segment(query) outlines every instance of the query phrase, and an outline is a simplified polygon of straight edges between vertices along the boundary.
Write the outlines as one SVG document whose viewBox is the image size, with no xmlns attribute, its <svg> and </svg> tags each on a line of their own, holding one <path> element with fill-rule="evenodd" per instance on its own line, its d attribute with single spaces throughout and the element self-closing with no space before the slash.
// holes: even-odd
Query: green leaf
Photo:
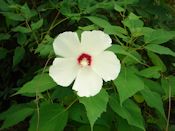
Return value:
<svg viewBox="0 0 175 131">
<path fill-rule="evenodd" d="M 7 54 L 8 50 L 4 48 L 2 48 L 0 46 L 0 60 L 5 58 Z"/>
<path fill-rule="evenodd" d="M 142 63 L 142 62 L 130 53 L 126 50 L 126 48 L 119 45 L 113 45 L 109 48 L 107 49 L 117 54 L 120 54 L 125 55 L 140 63 Z"/>
<path fill-rule="evenodd" d="M 159 112 L 164 118 L 165 120 L 166 118 L 164 111 L 163 103 L 161 97 L 158 93 L 152 91 L 147 87 L 145 85 L 145 89 L 141 91 L 141 93 L 145 100 L 148 105 L 149 106 L 153 108 L 154 108 L 159 111 Z"/>
<path fill-rule="evenodd" d="M 20 63 L 23 58 L 25 54 L 25 49 L 22 47 L 16 47 L 13 57 L 13 67 Z"/>
<path fill-rule="evenodd" d="M 25 19 L 21 14 L 17 14 L 12 12 L 0 12 L 0 13 L 9 19 L 16 21 L 25 21 Z"/>
<path fill-rule="evenodd" d="M 41 131 L 63 131 L 68 119 L 68 113 L 63 107 L 58 104 L 42 104 L 40 108 L 39 121 L 39 125 L 38 130 Z M 30 121 L 30 124 L 29 131 L 35 131 L 37 128 L 37 111 Z"/>
<path fill-rule="evenodd" d="M 168 48 L 160 45 L 154 44 L 150 44 L 144 47 L 148 50 L 159 54 L 170 55 L 175 57 L 175 52 L 174 52 Z"/>
<path fill-rule="evenodd" d="M 167 31 L 163 29 L 158 29 L 156 30 L 151 30 L 153 31 L 150 30 L 149 32 L 145 33 L 144 38 L 145 43 L 157 44 L 161 44 L 166 42 L 174 38 L 175 36 L 175 32 L 173 31 Z"/>
<path fill-rule="evenodd" d="M 102 28 L 104 28 L 112 25 L 106 20 L 99 17 L 93 16 L 88 16 L 90 17 L 85 17 L 95 24 Z"/>
<path fill-rule="evenodd" d="M 167 69 L 165 65 L 158 55 L 155 54 L 155 53 L 148 51 L 148 53 L 147 53 L 151 61 L 155 66 L 159 66 L 162 72 L 165 72 Z"/>
<path fill-rule="evenodd" d="M 21 13 L 23 13 L 23 14 L 26 19 L 29 19 L 37 14 L 36 13 L 35 11 L 31 11 L 26 2 L 22 7 L 21 5 Z"/>
<path fill-rule="evenodd" d="M 27 104 L 17 104 L 19 105 L 14 105 L 12 106 L 6 111 L 0 114 L 0 119 L 3 120 L 4 120 L 4 121 L 0 129 L 3 129 L 8 128 L 12 126 L 17 124 L 22 121 L 27 117 L 31 115 L 34 111 L 34 109 Z"/>
<path fill-rule="evenodd" d="M 6 33 L 0 33 L 0 41 L 4 40 L 8 40 L 10 37 L 10 35 Z"/>
<path fill-rule="evenodd" d="M 122 104 L 122 103 L 130 97 L 132 96 L 139 91 L 143 89 L 144 89 L 144 84 L 142 80 L 132 71 L 133 70 L 129 68 L 125 68 L 122 70 L 121 71 L 117 79 L 115 81 L 114 79 L 114 84 L 115 84 L 119 93 L 120 101 L 121 106 Z"/>
<path fill-rule="evenodd" d="M 110 97 L 109 104 L 110 106 L 114 112 L 118 114 L 118 115 L 124 119 L 126 119 L 128 123 L 129 124 L 139 128 L 143 130 L 145 130 L 144 125 L 143 117 L 142 117 L 140 108 L 131 100 L 129 99 L 124 102 L 122 106 L 121 106 L 118 96 L 113 95 Z"/>
<path fill-rule="evenodd" d="M 32 30 L 36 30 L 42 27 L 43 23 L 43 19 L 41 19 L 35 23 L 32 23 L 31 26 Z"/>
<path fill-rule="evenodd" d="M 30 81 L 26 83 L 20 88 L 16 94 L 32 93 L 36 93 L 36 92 L 38 93 L 43 92 L 56 86 L 58 85 L 52 80 L 52 78 L 48 75 L 50 74 L 44 73 L 46 74 L 41 74 L 36 76 Z"/>
<path fill-rule="evenodd" d="M 106 111 L 106 109 L 109 97 L 108 99 L 108 95 L 106 91 L 102 89 L 100 93 L 95 96 L 91 97 L 83 97 L 79 98 L 80 103 L 81 103 L 85 106 L 87 113 L 88 118 L 90 122 L 91 128 L 92 130 L 93 128 L 93 126 L 95 122 L 102 113 Z"/>
<path fill-rule="evenodd" d="M 27 38 L 26 34 L 22 33 L 19 33 L 17 39 L 18 44 L 21 45 L 25 44 L 26 40 L 27 42 Z"/>
<path fill-rule="evenodd" d="M 8 11 L 9 10 L 9 6 L 6 1 L 2 0 L 0 2 L 0 10 L 4 11 Z"/>
<path fill-rule="evenodd" d="M 142 70 L 137 74 L 147 78 L 157 78 L 157 80 L 160 76 L 160 74 L 161 68 L 158 66 L 151 66 L 153 67 L 149 67 Z"/>
<path fill-rule="evenodd" d="M 12 28 L 12 31 L 16 32 L 25 33 L 29 33 L 33 31 L 29 28 L 21 26 L 16 26 L 18 27 Z"/>
<path fill-rule="evenodd" d="M 117 4 L 115 4 L 114 7 L 115 10 L 119 12 L 124 12 L 126 10 L 124 8 Z"/>
</svg>

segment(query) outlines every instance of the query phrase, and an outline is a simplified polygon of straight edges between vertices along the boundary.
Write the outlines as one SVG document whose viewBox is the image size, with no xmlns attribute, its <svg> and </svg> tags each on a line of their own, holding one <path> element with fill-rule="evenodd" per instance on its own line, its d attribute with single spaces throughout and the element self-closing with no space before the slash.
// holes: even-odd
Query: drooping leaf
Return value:
<svg viewBox="0 0 175 131">
<path fill-rule="evenodd" d="M 58 104 L 45 104 L 41 105 L 40 109 L 38 130 L 41 131 L 63 131 L 63 130 L 66 125 L 68 118 L 68 113 L 63 107 Z M 37 122 L 38 118 L 37 117 L 37 111 L 33 116 L 31 120 L 30 119 L 30 124 L 29 131 L 35 131 L 37 128 Z"/>
<path fill-rule="evenodd" d="M 170 55 L 175 57 L 175 52 L 174 52 L 170 49 L 166 47 L 160 45 L 154 44 L 150 44 L 144 47 L 148 50 L 159 54 Z"/>
<path fill-rule="evenodd" d="M 146 102 L 150 107 L 155 108 L 158 112 L 159 110 L 159 112 L 164 118 L 165 120 L 166 118 L 164 110 L 163 103 L 161 97 L 158 93 L 152 91 L 147 87 L 145 85 L 145 89 L 141 91 L 141 93 L 144 98 Z"/>
<path fill-rule="evenodd" d="M 12 31 L 16 32 L 25 33 L 29 33 L 33 31 L 29 28 L 21 26 L 16 26 L 18 27 L 12 28 Z"/>
<path fill-rule="evenodd" d="M 116 80 L 114 80 L 114 84 L 115 84 L 119 94 L 120 99 L 120 103 L 122 106 L 122 103 L 130 97 L 132 96 L 139 91 L 143 89 L 144 89 L 144 82 L 131 70 L 133 69 L 128 68 L 124 68 L 120 73 Z"/>
<path fill-rule="evenodd" d="M 109 104 L 110 106 L 114 112 L 118 114 L 118 115 L 124 119 L 126 119 L 129 125 L 132 125 L 139 128 L 143 130 L 145 130 L 143 118 L 141 114 L 141 110 L 140 109 L 133 101 L 129 99 L 124 102 L 122 106 L 121 106 L 118 96 L 113 95 L 110 97 Z"/>
<path fill-rule="evenodd" d="M 0 129 L 3 129 L 8 128 L 12 126 L 17 124 L 22 121 L 27 117 L 31 115 L 34 111 L 34 107 L 33 109 L 29 104 L 17 104 L 19 105 L 14 105 L 12 106 L 6 111 L 0 114 L 0 119 L 3 120 L 4 120 L 4 121 Z"/>
<path fill-rule="evenodd" d="M 22 47 L 17 47 L 15 50 L 13 58 L 13 67 L 20 63 L 23 58 L 25 54 L 25 49 Z"/>
<path fill-rule="evenodd" d="M 49 75 L 50 74 L 44 73 L 46 74 L 41 74 L 36 76 L 30 81 L 26 83 L 18 90 L 16 94 L 32 93 L 36 93 L 36 92 L 38 93 L 43 92 L 56 86 L 57 85 L 52 79 Z"/>
<path fill-rule="evenodd" d="M 85 107 L 87 112 L 87 116 L 89 120 L 91 127 L 92 130 L 93 128 L 93 126 L 95 122 L 102 113 L 106 111 L 106 109 L 109 97 L 108 99 L 108 95 L 106 91 L 102 89 L 100 93 L 95 96 L 91 97 L 85 97 L 79 98 L 80 103 L 82 103 Z"/>
</svg>

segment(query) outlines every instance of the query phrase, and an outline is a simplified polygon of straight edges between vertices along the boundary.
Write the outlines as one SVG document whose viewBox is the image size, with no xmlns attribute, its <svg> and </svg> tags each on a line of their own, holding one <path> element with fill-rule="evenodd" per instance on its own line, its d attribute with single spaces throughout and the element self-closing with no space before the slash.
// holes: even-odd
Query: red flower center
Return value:
<svg viewBox="0 0 175 131">
<path fill-rule="evenodd" d="M 78 64 L 80 64 L 82 66 L 88 66 L 86 65 L 90 66 L 92 62 L 92 58 L 89 54 L 83 53 L 77 58 Z"/>
</svg>

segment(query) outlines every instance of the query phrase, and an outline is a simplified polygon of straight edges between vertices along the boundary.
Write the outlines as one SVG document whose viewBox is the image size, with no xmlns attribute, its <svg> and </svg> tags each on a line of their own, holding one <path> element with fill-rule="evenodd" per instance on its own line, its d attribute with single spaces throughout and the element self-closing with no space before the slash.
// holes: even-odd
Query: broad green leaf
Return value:
<svg viewBox="0 0 175 131">
<path fill-rule="evenodd" d="M 20 88 L 16 94 L 32 93 L 36 93 L 36 92 L 38 93 L 43 92 L 56 86 L 58 85 L 52 80 L 52 78 L 48 75 L 50 74 L 44 73 L 46 74 L 41 74 L 36 76 L 30 81 L 26 83 Z"/>
<path fill-rule="evenodd" d="M 95 96 L 91 97 L 83 97 L 79 98 L 80 103 L 82 103 L 85 107 L 87 112 L 87 116 L 89 120 L 91 127 L 92 130 L 93 128 L 93 126 L 95 122 L 102 113 L 106 111 L 108 100 L 108 98 L 109 100 L 108 95 L 106 91 L 102 89 L 100 93 Z"/>
<path fill-rule="evenodd" d="M 0 12 L 0 13 L 9 19 L 16 21 L 24 21 L 25 19 L 21 14 L 17 14 L 12 12 Z"/>
<path fill-rule="evenodd" d="M 42 27 L 43 23 L 43 19 L 41 19 L 35 23 L 32 23 L 31 26 L 32 30 L 36 30 Z"/>
<path fill-rule="evenodd" d="M 158 29 L 156 30 L 150 31 L 146 33 L 145 32 L 144 39 L 145 43 L 156 44 L 161 44 L 166 42 L 174 38 L 175 36 L 175 32 L 173 31 L 167 31 L 163 29 Z"/>
<path fill-rule="evenodd" d="M 143 130 L 135 126 L 133 126 L 129 124 L 128 124 L 127 120 L 123 119 L 122 118 L 118 116 L 118 118 L 116 115 L 117 123 L 117 127 L 118 131 L 141 131 Z"/>
<path fill-rule="evenodd" d="M 8 50 L 4 48 L 2 48 L 0 46 L 0 60 L 5 58 L 7 54 Z"/>
<path fill-rule="evenodd" d="M 29 8 L 26 2 L 22 7 L 21 5 L 21 11 L 26 19 L 27 19 L 31 18 L 32 14 L 32 13 Z"/>
<path fill-rule="evenodd" d="M 110 131 L 110 129 L 104 126 L 98 125 L 94 125 L 94 127 L 93 131 Z M 77 131 L 91 131 L 91 130 L 90 126 L 86 126 L 88 125 L 79 127 Z"/>
<path fill-rule="evenodd" d="M 136 61 L 140 63 L 142 63 L 142 62 L 130 53 L 126 50 L 127 49 L 119 45 L 113 45 L 107 50 L 109 50 L 117 54 L 120 54 L 125 55 L 129 57 L 130 57 Z"/>
<path fill-rule="evenodd" d="M 175 57 L 175 52 L 174 52 L 168 48 L 160 45 L 154 44 L 150 44 L 144 47 L 148 50 L 159 54 L 170 55 Z"/>
<path fill-rule="evenodd" d="M 158 55 L 155 54 L 155 53 L 148 51 L 148 53 L 147 53 L 151 61 L 155 66 L 159 66 L 162 72 L 165 72 L 167 70 L 165 65 Z"/>
<path fill-rule="evenodd" d="M 16 32 L 25 33 L 29 33 L 33 31 L 29 28 L 21 26 L 16 26 L 18 27 L 12 28 L 12 31 Z"/>
<path fill-rule="evenodd" d="M 13 67 L 20 63 L 23 58 L 25 54 L 25 49 L 22 47 L 16 47 L 13 57 Z"/>
<path fill-rule="evenodd" d="M 84 27 L 80 26 L 78 28 L 84 31 L 97 30 L 98 28 L 93 24 L 93 25 L 82 26 Z"/>
<path fill-rule="evenodd" d="M 88 16 L 90 17 L 85 17 L 95 24 L 102 28 L 104 28 L 112 25 L 106 20 L 99 17 L 93 16 Z"/>
<path fill-rule="evenodd" d="M 63 131 L 68 119 L 68 113 L 63 107 L 58 104 L 43 104 L 43 106 L 42 104 L 40 108 L 39 112 L 40 111 L 39 117 L 39 121 L 38 125 L 39 123 L 38 130 L 41 131 Z M 30 121 L 30 124 L 29 131 L 35 131 L 37 128 L 37 111 Z"/>
<path fill-rule="evenodd" d="M 9 10 L 9 6 L 6 1 L 2 0 L 0 2 L 0 10 L 4 11 L 8 11 Z"/>
<path fill-rule="evenodd" d="M 139 91 L 143 89 L 144 89 L 144 84 L 142 80 L 129 68 L 124 68 L 120 73 L 116 80 L 114 80 L 114 84 L 116 85 L 119 95 L 120 99 L 120 103 L 122 106 L 122 103 L 130 97 L 132 96 Z"/>
<path fill-rule="evenodd" d="M 157 80 L 160 76 L 160 74 L 161 68 L 158 66 L 151 66 L 153 67 L 149 67 L 142 70 L 137 74 L 147 78 L 157 78 Z"/>
<path fill-rule="evenodd" d="M 124 8 L 117 4 L 115 4 L 114 7 L 115 10 L 119 12 L 124 12 L 126 10 Z"/>
<path fill-rule="evenodd" d="M 10 37 L 10 35 L 6 33 L 0 33 L 0 41 L 4 40 L 8 40 Z"/>
<path fill-rule="evenodd" d="M 118 96 L 113 95 L 110 97 L 109 104 L 110 106 L 114 112 L 118 114 L 118 115 L 124 119 L 126 119 L 129 125 L 132 125 L 139 128 L 143 130 L 145 130 L 144 125 L 144 123 L 140 108 L 131 100 L 129 99 L 124 102 L 122 106 L 121 106 Z"/>
<path fill-rule="evenodd" d="M 140 1 L 138 0 L 119 0 L 121 1 L 117 1 L 116 3 L 122 6 L 126 7 L 126 6 L 131 4 L 131 5 L 136 3 Z"/>
<path fill-rule="evenodd" d="M 158 112 L 159 110 L 159 112 L 166 120 L 166 117 L 164 111 L 163 103 L 161 97 L 158 93 L 152 91 L 147 87 L 145 85 L 145 89 L 141 91 L 141 93 L 145 100 L 148 105 L 149 106 L 156 109 Z"/>
<path fill-rule="evenodd" d="M 72 105 L 70 109 L 69 110 L 69 119 L 73 120 L 80 123 L 88 124 L 89 123 L 86 113 L 86 111 L 83 105 L 81 104 L 77 103 L 73 105 Z"/>
<path fill-rule="evenodd" d="M 34 108 L 31 107 L 27 104 L 17 104 L 19 105 L 14 105 L 12 106 L 6 111 L 0 114 L 0 119 L 3 120 L 4 120 L 4 121 L 0 129 L 3 129 L 8 128 L 12 126 L 17 124 L 22 121 L 27 117 L 31 115 L 34 111 Z"/>
</svg>

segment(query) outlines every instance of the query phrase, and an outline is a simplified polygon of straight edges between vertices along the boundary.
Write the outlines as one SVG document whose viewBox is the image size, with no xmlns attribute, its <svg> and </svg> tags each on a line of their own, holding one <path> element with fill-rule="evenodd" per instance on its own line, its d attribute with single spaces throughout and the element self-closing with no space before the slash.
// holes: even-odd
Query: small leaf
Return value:
<svg viewBox="0 0 175 131">
<path fill-rule="evenodd" d="M 145 89 L 141 91 L 141 93 L 144 98 L 146 102 L 150 107 L 154 108 L 160 112 L 160 113 L 164 118 L 165 120 L 166 118 L 164 111 L 163 103 L 161 97 L 158 93 L 152 91 L 147 87 L 145 87 Z"/>
<path fill-rule="evenodd" d="M 0 46 L 0 60 L 5 58 L 7 54 L 8 50 L 4 48 L 2 48 Z"/>
<path fill-rule="evenodd" d="M 154 44 L 150 44 L 144 47 L 148 50 L 159 54 L 170 55 L 175 57 L 175 52 L 174 52 L 168 48 L 160 45 Z"/>
<path fill-rule="evenodd" d="M 43 23 L 43 19 L 41 19 L 35 23 L 32 23 L 31 26 L 32 30 L 36 30 L 42 27 Z"/>
<path fill-rule="evenodd" d="M 19 45 L 23 45 L 27 40 L 27 38 L 26 34 L 22 33 L 19 33 L 17 39 L 17 41 Z"/>
<path fill-rule="evenodd" d="M 126 10 L 124 8 L 117 4 L 115 4 L 114 9 L 119 12 L 124 12 Z"/>
<path fill-rule="evenodd" d="M 160 73 L 161 69 L 159 66 L 151 66 L 153 67 L 149 67 L 142 70 L 137 74 L 147 78 L 154 78 L 158 79 L 160 77 Z"/>
<path fill-rule="evenodd" d="M 26 83 L 20 88 L 16 94 L 32 93 L 36 93 L 36 92 L 38 93 L 43 92 L 56 86 L 58 85 L 52 80 L 52 79 L 49 75 L 49 74 L 44 73 L 46 74 L 41 74 L 36 76 L 30 81 Z"/>
<path fill-rule="evenodd" d="M 10 35 L 6 33 L 0 33 L 0 41 L 4 40 L 8 40 L 10 37 Z"/>
<path fill-rule="evenodd" d="M 16 47 L 13 58 L 13 67 L 20 63 L 23 58 L 25 54 L 25 49 L 22 47 Z"/>
<path fill-rule="evenodd" d="M 25 21 L 25 19 L 21 14 L 17 14 L 12 12 L 0 12 L 0 13 L 9 19 L 16 21 Z"/>
<path fill-rule="evenodd" d="M 12 106 L 6 111 L 0 114 L 0 119 L 3 120 L 4 120 L 4 121 L 0 129 L 3 129 L 8 128 L 12 126 L 17 124 L 22 121 L 27 117 L 31 115 L 34 111 L 33 107 L 32 109 L 28 104 L 17 104 L 19 105 L 14 105 Z"/>
<path fill-rule="evenodd" d="M 113 95 L 110 97 L 109 104 L 110 106 L 114 112 L 118 114 L 118 115 L 124 119 L 126 119 L 128 123 L 129 124 L 139 128 L 143 130 L 145 130 L 144 125 L 143 117 L 142 117 L 140 108 L 131 100 L 129 99 L 124 102 L 122 106 L 121 106 L 118 96 Z"/>
<path fill-rule="evenodd" d="M 120 73 L 117 79 L 115 81 L 114 79 L 114 84 L 115 84 L 119 93 L 120 101 L 121 106 L 123 102 L 127 99 L 132 96 L 139 91 L 143 89 L 144 89 L 144 84 L 142 80 L 131 70 L 133 69 L 127 68 L 125 69 L 123 69 Z"/>
<path fill-rule="evenodd" d="M 108 26 L 111 26 L 111 24 L 106 20 L 99 17 L 93 16 L 88 16 L 90 17 L 85 17 L 95 24 L 102 28 L 104 28 Z"/>
<path fill-rule="evenodd" d="M 31 10 L 30 9 L 27 4 L 26 2 L 22 7 L 21 5 L 21 13 L 23 13 L 23 15 L 24 15 L 26 19 L 30 19 L 32 17 L 36 15 L 36 12 Z"/>
<path fill-rule="evenodd" d="M 63 107 L 58 104 L 42 104 L 40 108 L 39 121 L 39 125 L 38 130 L 41 131 L 63 131 L 68 119 L 68 113 Z M 30 124 L 29 131 L 35 131 L 37 127 L 37 112 L 36 112 L 30 121 Z"/>
<path fill-rule="evenodd" d="M 109 97 L 108 99 L 108 95 L 106 91 L 102 89 L 100 93 L 95 96 L 91 97 L 83 97 L 79 98 L 80 103 L 81 103 L 85 106 L 87 113 L 88 118 L 90 122 L 91 128 L 92 130 L 93 128 L 93 126 L 95 122 L 102 113 L 106 111 L 106 109 Z"/>
<path fill-rule="evenodd" d="M 21 26 L 18 26 L 16 27 L 11 30 L 15 32 L 26 33 L 30 33 L 32 30 L 29 28 Z"/>
</svg>

